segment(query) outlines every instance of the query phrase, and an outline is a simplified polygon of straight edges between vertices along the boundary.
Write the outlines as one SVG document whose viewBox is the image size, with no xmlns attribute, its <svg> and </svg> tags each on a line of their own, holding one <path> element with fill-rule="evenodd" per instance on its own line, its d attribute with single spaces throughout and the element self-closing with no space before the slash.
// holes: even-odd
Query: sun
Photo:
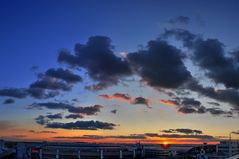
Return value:
<svg viewBox="0 0 239 159">
<path fill-rule="evenodd" d="M 169 142 L 165 141 L 164 140 L 163 145 L 168 145 L 168 143 Z"/>
</svg>

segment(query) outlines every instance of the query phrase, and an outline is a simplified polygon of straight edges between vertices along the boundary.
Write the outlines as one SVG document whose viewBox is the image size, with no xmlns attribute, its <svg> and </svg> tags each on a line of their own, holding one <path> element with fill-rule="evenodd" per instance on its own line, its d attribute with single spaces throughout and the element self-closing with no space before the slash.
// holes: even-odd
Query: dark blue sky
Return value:
<svg viewBox="0 0 239 159">
<path fill-rule="evenodd" d="M 10 138 L 20 134 L 30 140 L 41 139 L 54 139 L 54 133 L 46 135 L 39 133 L 31 134 L 39 130 L 56 130 L 59 136 L 72 136 L 105 134 L 120 140 L 117 135 L 125 135 L 124 138 L 131 134 L 158 133 L 160 128 L 173 130 L 181 136 L 183 132 L 177 132 L 176 128 L 200 129 L 205 134 L 212 135 L 211 141 L 219 141 L 214 136 L 224 136 L 238 129 L 239 102 L 239 53 L 238 49 L 239 25 L 238 17 L 239 13 L 239 0 L 122 0 L 118 1 L 114 0 L 20 0 L 1 0 L 0 5 L 0 131 L 0 136 L 6 136 Z M 74 47 L 76 43 L 82 43 L 75 51 L 79 54 L 74 54 Z M 155 141 L 165 141 L 159 134 Z M 111 44 L 107 36 L 111 39 L 115 49 L 111 50 Z M 59 53 L 63 49 L 68 49 L 71 53 L 63 52 Z M 69 125 L 76 126 L 78 130 L 72 130 Z M 197 135 L 198 141 L 207 140 Z M 180 142 L 195 142 L 189 136 L 189 140 Z M 148 139 L 146 134 L 144 142 L 153 142 Z M 101 122 L 105 122 L 103 127 L 93 127 L 102 124 Z M 181 138 L 175 140 L 169 137 L 173 142 L 177 142 Z M 101 124 L 97 124 L 89 120 L 93 120 Z M 62 125 L 61 129 L 53 129 Z M 33 65 L 38 69 L 32 70 Z M 121 57 L 123 51 L 125 56 Z M 76 118 L 71 117 L 78 114 Z"/>
<path fill-rule="evenodd" d="M 238 1 L 170 1 L 159 1 L 155 0 L 143 1 L 113 1 L 109 0 L 97 1 L 64 1 L 60 0 L 44 1 L 13 1 L 2 1 L 0 7 L 0 53 L 0 68 L 1 74 L 0 86 L 17 86 L 22 87 L 26 85 L 35 78 L 29 70 L 31 66 L 37 65 L 42 71 L 50 66 L 55 66 L 57 53 L 58 49 L 65 48 L 71 50 L 76 42 L 85 42 L 88 37 L 94 35 L 106 35 L 112 38 L 116 53 L 120 51 L 135 51 L 138 45 L 146 43 L 150 39 L 156 38 L 161 32 L 165 25 L 165 23 L 169 18 L 180 15 L 188 16 L 195 20 L 195 25 L 190 26 L 191 30 L 204 34 L 206 36 L 219 38 L 232 48 L 237 46 L 237 42 L 239 22 L 237 19 L 239 14 L 238 7 Z M 202 21 L 203 26 L 199 26 Z M 15 80 L 20 78 L 22 80 Z"/>
</svg>

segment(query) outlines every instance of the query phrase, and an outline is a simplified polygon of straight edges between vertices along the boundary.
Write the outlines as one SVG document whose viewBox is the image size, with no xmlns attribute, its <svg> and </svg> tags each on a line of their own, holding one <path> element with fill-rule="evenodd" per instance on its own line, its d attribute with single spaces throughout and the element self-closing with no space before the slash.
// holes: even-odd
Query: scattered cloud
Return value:
<svg viewBox="0 0 239 159">
<path fill-rule="evenodd" d="M 39 125 L 44 125 L 53 120 L 58 119 L 62 119 L 63 118 L 62 113 L 59 113 L 55 114 L 50 114 L 43 116 L 44 115 L 40 115 L 36 118 L 35 119 L 36 123 L 41 124 Z"/>
<path fill-rule="evenodd" d="M 41 131 L 29 130 L 29 132 L 36 134 L 57 134 L 57 132 L 53 131 L 49 131 L 45 130 Z"/>
<path fill-rule="evenodd" d="M 204 133 L 200 130 L 193 129 L 183 128 L 178 128 L 176 129 L 171 129 L 165 130 L 161 130 L 161 132 L 166 133 L 175 133 L 190 134 L 202 134 Z"/>
<path fill-rule="evenodd" d="M 117 110 L 116 109 L 109 111 L 114 114 L 118 113 L 117 112 Z"/>
<path fill-rule="evenodd" d="M 178 105 L 177 101 L 170 100 L 166 100 L 158 99 L 158 100 L 160 103 L 174 106 Z"/>
<path fill-rule="evenodd" d="M 70 114 L 64 117 L 67 119 L 76 119 L 80 118 L 81 119 L 85 117 L 81 114 Z"/>
<path fill-rule="evenodd" d="M 132 53 L 129 53 L 127 57 L 135 72 L 136 72 L 141 76 L 143 81 L 144 81 L 150 86 L 157 88 L 157 87 L 162 88 L 160 87 L 167 88 L 176 88 L 183 84 L 186 81 L 191 78 L 191 74 L 190 73 L 187 69 L 183 62 L 184 55 L 183 54 L 180 50 L 164 41 L 163 41 L 159 39 L 155 40 L 152 40 L 148 42 L 147 49 Z"/>
<path fill-rule="evenodd" d="M 37 88 L 44 89 L 53 90 L 57 90 L 70 91 L 72 86 L 73 85 L 70 85 L 66 83 L 55 78 L 43 76 L 43 77 L 39 79 L 30 85 L 30 88 Z"/>
<path fill-rule="evenodd" d="M 113 130 L 117 125 L 113 123 L 103 122 L 99 121 L 95 121 L 91 120 L 92 121 L 79 121 L 66 123 L 56 122 L 46 123 L 45 126 L 46 128 L 61 129 L 80 130 L 97 130 L 101 129 L 106 130 Z"/>
<path fill-rule="evenodd" d="M 82 81 L 82 77 L 79 75 L 75 74 L 71 71 L 66 69 L 67 70 L 65 70 L 61 68 L 56 69 L 52 68 L 50 69 L 48 69 L 45 73 L 46 76 L 48 76 L 56 78 L 63 80 L 68 83 L 73 83 L 80 82 Z"/>
<path fill-rule="evenodd" d="M 121 93 L 116 93 L 112 95 L 102 94 L 103 95 L 98 95 L 99 97 L 109 100 L 115 100 L 124 101 L 130 103 L 134 100 L 127 94 Z"/>
<path fill-rule="evenodd" d="M 28 94 L 26 89 L 22 88 L 3 88 L 5 89 L 0 89 L 0 96 L 12 97 L 17 98 L 25 98 Z"/>
<path fill-rule="evenodd" d="M 46 103 L 34 103 L 29 106 L 28 105 L 28 109 L 37 109 L 42 108 L 53 109 L 66 110 L 71 113 L 76 113 L 84 115 L 97 115 L 97 113 L 101 111 L 99 110 L 104 107 L 101 105 L 88 106 L 82 107 L 76 107 L 70 104 L 60 103 L 48 102 Z"/>
<path fill-rule="evenodd" d="M 112 95 L 109 95 L 105 94 L 99 95 L 97 96 L 107 100 L 115 100 L 127 102 L 131 104 L 141 104 L 145 105 L 149 107 L 149 105 L 152 101 L 152 99 L 142 97 L 138 97 L 134 98 L 130 97 L 128 94 L 120 93 L 116 93 Z"/>
<path fill-rule="evenodd" d="M 11 98 L 6 99 L 3 103 L 4 104 L 11 104 L 15 103 L 15 100 Z"/>
<path fill-rule="evenodd" d="M 98 87 L 95 88 L 99 89 L 102 89 L 109 86 L 117 84 L 119 82 L 119 78 L 126 76 L 131 75 L 132 72 L 128 63 L 126 60 L 122 60 L 121 58 L 116 56 L 113 51 L 113 47 L 111 44 L 111 39 L 107 37 L 103 36 L 93 36 L 88 39 L 88 42 L 85 44 L 76 44 L 75 46 L 75 50 L 74 54 L 69 53 L 68 51 L 64 50 L 60 52 L 58 58 L 58 62 L 62 63 L 66 63 L 70 65 L 71 66 L 78 67 L 86 69 L 90 77 L 94 80 L 98 82 Z M 87 87 L 93 89 L 95 87 Z"/>
</svg>

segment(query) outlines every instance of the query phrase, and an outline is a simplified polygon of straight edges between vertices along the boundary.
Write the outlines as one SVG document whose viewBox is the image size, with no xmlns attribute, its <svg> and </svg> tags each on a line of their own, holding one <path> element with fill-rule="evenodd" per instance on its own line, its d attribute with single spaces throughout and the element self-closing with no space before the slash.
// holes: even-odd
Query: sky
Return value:
<svg viewBox="0 0 239 159">
<path fill-rule="evenodd" d="M 166 141 L 170 143 L 214 143 L 227 138 L 231 132 L 233 139 L 239 139 L 239 129 L 238 125 L 239 117 L 239 55 L 238 44 L 239 28 L 238 13 L 239 2 L 235 0 L 208 1 L 190 0 L 175 1 L 139 0 L 126 1 L 104 0 L 100 1 L 94 0 L 85 1 L 67 0 L 18 1 L 10 0 L 2 0 L 0 6 L 0 136 L 6 140 L 49 141 L 127 143 L 134 143 L 138 142 L 159 144 Z"/>
</svg>

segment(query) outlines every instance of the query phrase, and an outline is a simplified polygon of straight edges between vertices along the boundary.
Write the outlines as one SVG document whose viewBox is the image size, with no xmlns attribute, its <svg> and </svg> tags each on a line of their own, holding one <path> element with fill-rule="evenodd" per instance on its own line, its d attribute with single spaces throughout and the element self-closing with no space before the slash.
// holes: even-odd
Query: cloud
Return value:
<svg viewBox="0 0 239 159">
<path fill-rule="evenodd" d="M 118 113 L 117 112 L 117 110 L 116 109 L 109 111 L 114 114 Z"/>
<path fill-rule="evenodd" d="M 36 134 L 57 134 L 57 132 L 53 131 L 47 131 L 45 130 L 41 131 L 29 130 L 29 132 Z"/>
<path fill-rule="evenodd" d="M 216 106 L 220 106 L 220 104 L 216 102 L 207 102 L 208 104 Z"/>
<path fill-rule="evenodd" d="M 70 91 L 72 86 L 73 85 L 70 85 L 64 82 L 51 77 L 49 77 L 43 76 L 43 77 L 34 82 L 30 85 L 30 88 L 37 88 L 44 89 L 53 90 L 57 90 Z"/>
<path fill-rule="evenodd" d="M 0 96 L 12 97 L 17 98 L 24 98 L 28 95 L 27 90 L 28 89 L 20 88 L 7 88 L 3 89 L 0 89 Z"/>
<path fill-rule="evenodd" d="M 133 98 L 128 95 L 129 94 L 120 93 L 116 93 L 112 95 L 109 95 L 105 94 L 99 95 L 97 96 L 107 100 L 115 100 L 127 102 L 131 104 L 142 104 L 148 106 L 149 106 L 149 105 L 152 101 L 152 100 L 148 98 L 140 97 Z"/>
<path fill-rule="evenodd" d="M 166 100 L 158 99 L 158 100 L 160 103 L 174 106 L 178 105 L 177 101 L 170 100 Z"/>
<path fill-rule="evenodd" d="M 134 100 L 127 94 L 121 93 L 116 93 L 112 95 L 102 94 L 103 95 L 98 95 L 99 97 L 109 100 L 115 100 L 124 101 L 130 103 Z"/>
<path fill-rule="evenodd" d="M 98 105 L 82 107 L 76 107 L 72 105 L 68 104 L 62 103 L 46 102 L 48 103 L 33 103 L 32 105 L 28 106 L 28 109 L 40 108 L 55 109 L 66 110 L 71 113 L 77 113 L 85 115 L 98 115 L 96 114 L 101 111 L 99 110 L 104 107 L 102 105 Z"/>
<path fill-rule="evenodd" d="M 81 76 L 75 74 L 69 70 L 65 70 L 61 68 L 56 69 L 50 68 L 52 69 L 48 69 L 45 73 L 45 75 L 56 78 L 63 80 L 68 83 L 72 83 L 81 82 L 82 80 Z"/>
<path fill-rule="evenodd" d="M 208 140 L 211 139 L 215 139 L 213 136 L 209 135 L 189 135 L 175 134 L 161 134 L 163 135 L 159 135 L 159 137 L 166 138 L 191 138 L 200 139 L 204 139 Z"/>
<path fill-rule="evenodd" d="M 72 107 L 68 108 L 68 111 L 71 113 L 79 113 L 87 115 L 97 115 L 97 113 L 101 111 L 99 110 L 104 107 L 101 105 L 93 105 L 95 106 L 81 107 Z"/>
<path fill-rule="evenodd" d="M 142 104 L 148 106 L 150 109 L 151 107 L 149 107 L 149 104 L 150 104 L 152 100 L 151 99 L 147 99 L 143 97 L 136 97 L 132 102 L 132 104 Z"/>
<path fill-rule="evenodd" d="M 16 98 L 22 99 L 27 97 L 30 96 L 34 98 L 40 99 L 44 99 L 53 97 L 59 94 L 59 92 L 55 91 L 46 91 L 45 89 L 39 88 L 7 88 L 3 89 L 0 89 L 0 96 L 2 96 Z"/>
<path fill-rule="evenodd" d="M 233 55 L 229 56 L 225 56 L 227 55 L 231 55 L 225 51 L 224 44 L 217 39 L 203 39 L 201 36 L 193 34 L 186 30 L 178 29 L 174 29 L 172 30 L 166 30 L 164 34 L 165 37 L 171 36 L 175 36 L 177 39 L 182 41 L 186 47 L 192 51 L 192 56 L 191 60 L 198 66 L 204 70 L 206 76 L 213 80 L 214 80 L 215 83 L 220 83 L 224 84 L 225 87 L 230 88 L 239 88 L 239 69 L 237 64 L 235 64 L 235 59 Z"/>
<path fill-rule="evenodd" d="M 44 125 L 48 123 L 48 122 L 51 120 L 42 115 L 41 115 L 36 118 L 35 119 L 36 123 L 40 125 Z"/>
<path fill-rule="evenodd" d="M 233 131 L 232 133 L 237 135 L 238 133 L 239 135 L 239 130 L 237 131 Z"/>
<path fill-rule="evenodd" d="M 50 123 L 46 123 L 45 127 L 48 128 L 59 129 L 57 128 L 63 129 L 80 130 L 96 130 L 100 129 L 107 130 L 113 130 L 117 125 L 113 123 L 103 122 L 99 121 L 95 121 L 91 120 L 92 121 L 79 121 L 66 123 L 54 122 Z"/>
<path fill-rule="evenodd" d="M 70 114 L 64 117 L 67 119 L 76 119 L 81 118 L 81 119 L 85 117 L 81 114 Z"/>
<path fill-rule="evenodd" d="M 3 103 L 4 104 L 10 104 L 15 103 L 15 100 L 11 98 L 6 99 Z"/>
<path fill-rule="evenodd" d="M 171 24 L 178 24 L 185 25 L 189 24 L 190 20 L 190 18 L 186 16 L 178 16 L 173 18 L 172 18 L 168 20 L 168 23 Z"/>
<path fill-rule="evenodd" d="M 37 99 L 45 99 L 54 97 L 58 95 L 59 95 L 59 91 L 53 90 L 54 91 L 50 90 L 46 90 L 42 88 L 29 88 L 27 91 L 29 96 L 30 96 Z"/>
<path fill-rule="evenodd" d="M 122 59 L 114 54 L 113 51 L 110 38 L 103 36 L 94 36 L 89 38 L 87 43 L 85 44 L 76 44 L 75 46 L 75 50 L 74 54 L 70 54 L 69 52 L 65 51 L 64 50 L 60 52 L 58 58 L 58 62 L 62 63 L 66 63 L 72 66 L 78 67 L 86 69 L 89 75 L 93 80 L 97 81 L 100 86 L 102 87 L 97 87 L 97 89 L 102 89 L 109 86 L 117 84 L 119 82 L 119 78 L 130 75 L 132 73 L 129 65 L 127 61 Z"/>
<path fill-rule="evenodd" d="M 62 119 L 63 118 L 62 113 L 58 113 L 56 114 L 50 114 L 46 115 L 46 117 L 52 120 L 57 119 Z"/>
<path fill-rule="evenodd" d="M 63 117 L 61 113 L 56 113 L 58 114 L 49 114 L 45 116 L 41 115 L 40 115 L 36 118 L 35 119 L 36 123 L 41 124 L 39 125 L 44 125 L 48 123 L 53 120 L 58 119 L 62 119 Z"/>
<path fill-rule="evenodd" d="M 147 49 L 138 51 L 138 52 L 128 54 L 128 59 L 134 69 L 134 71 L 138 73 L 142 78 L 143 82 L 144 81 L 150 86 L 157 88 L 157 87 L 162 88 L 160 87 L 167 88 L 177 88 L 189 79 L 191 78 L 191 74 L 190 73 L 185 66 L 182 60 L 183 60 L 184 56 L 180 50 L 164 41 L 163 41 L 159 39 L 157 40 L 152 40 L 148 42 Z"/>
<path fill-rule="evenodd" d="M 175 129 L 171 129 L 165 130 L 161 130 L 161 132 L 168 133 L 175 133 L 190 134 L 202 134 L 204 133 L 200 130 L 185 128 L 179 128 Z"/>
<path fill-rule="evenodd" d="M 219 108 L 213 108 L 215 107 L 210 108 L 206 108 L 206 107 L 202 105 L 200 101 L 196 100 L 193 98 L 181 97 L 183 98 L 176 97 L 172 99 L 174 100 L 163 100 L 159 99 L 159 102 L 165 104 L 176 106 L 177 106 L 177 111 L 184 114 L 193 114 L 191 113 L 198 114 L 202 114 L 209 113 L 212 115 L 216 116 L 220 115 L 224 115 L 224 117 L 233 117 L 233 113 L 234 112 L 230 111 L 223 110 Z"/>
<path fill-rule="evenodd" d="M 197 92 L 201 95 L 214 99 L 218 101 L 228 103 L 232 105 L 237 112 L 239 109 L 239 94 L 238 90 L 234 89 L 221 89 L 215 90 L 214 88 L 210 87 L 205 87 L 200 84 L 195 80 L 191 80 L 193 81 L 188 82 L 184 87 L 190 90 Z"/>
</svg>

